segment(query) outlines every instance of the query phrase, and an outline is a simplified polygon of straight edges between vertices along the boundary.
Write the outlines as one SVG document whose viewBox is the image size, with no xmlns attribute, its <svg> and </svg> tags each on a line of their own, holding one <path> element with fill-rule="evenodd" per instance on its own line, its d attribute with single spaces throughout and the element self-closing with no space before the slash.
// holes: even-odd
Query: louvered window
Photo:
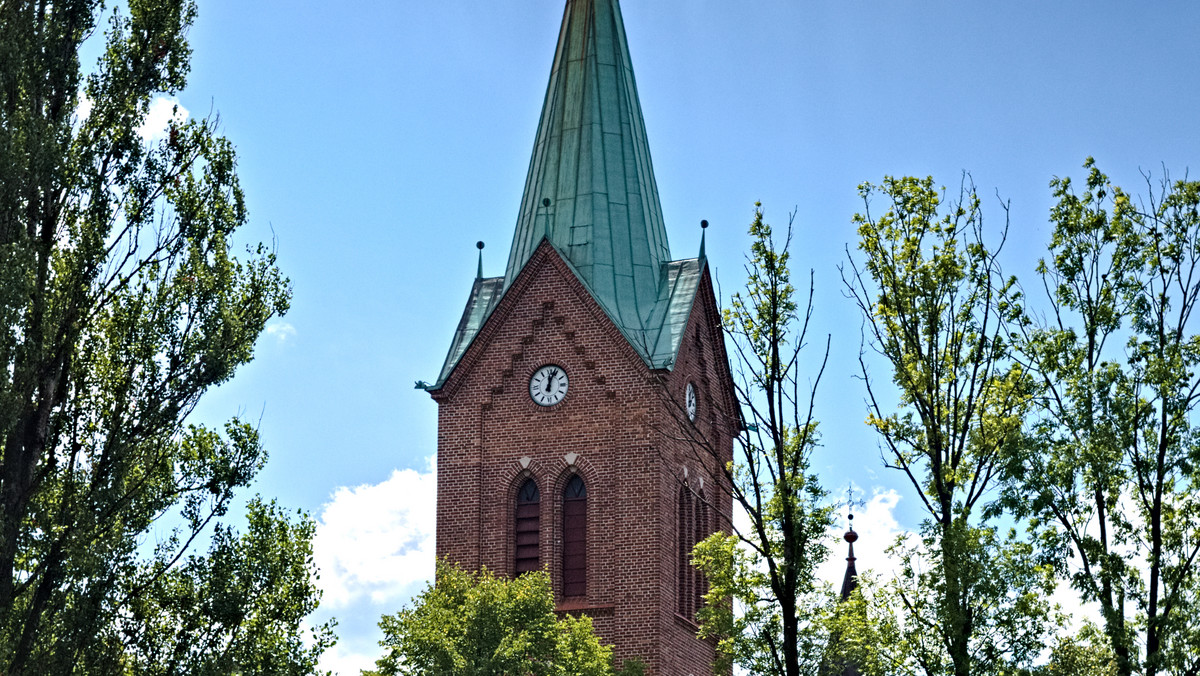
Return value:
<svg viewBox="0 0 1200 676">
<path fill-rule="evenodd" d="M 563 597 L 577 597 L 586 596 L 587 542 L 587 493 L 583 480 L 576 474 L 568 482 L 563 494 L 563 556 L 562 565 Z"/>
<path fill-rule="evenodd" d="M 698 494 L 685 484 L 681 486 L 678 493 L 677 534 L 678 557 L 677 562 L 677 612 L 688 619 L 694 619 L 703 602 L 703 596 L 707 590 L 703 575 L 692 564 L 692 551 L 696 544 L 709 535 L 708 507 L 702 494 Z"/>
<path fill-rule="evenodd" d="M 515 514 L 515 544 L 514 548 L 515 560 L 514 571 L 516 575 L 540 569 L 539 531 L 540 523 L 540 496 L 536 482 L 531 478 L 524 482 L 518 492 Z"/>
</svg>

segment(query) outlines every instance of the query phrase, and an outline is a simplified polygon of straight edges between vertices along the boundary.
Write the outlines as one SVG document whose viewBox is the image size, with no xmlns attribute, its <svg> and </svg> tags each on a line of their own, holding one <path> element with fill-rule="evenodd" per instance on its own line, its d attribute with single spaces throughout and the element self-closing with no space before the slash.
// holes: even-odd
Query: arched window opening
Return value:
<svg viewBox="0 0 1200 676">
<path fill-rule="evenodd" d="M 689 525 L 692 519 L 690 512 L 693 505 L 690 492 L 686 485 L 681 485 L 678 493 L 677 526 L 678 559 L 677 564 L 677 612 L 684 617 L 691 617 L 689 605 L 691 581 L 694 573 L 694 569 L 691 564 L 691 541 Z"/>
<path fill-rule="evenodd" d="M 694 543 L 697 544 L 705 539 L 712 531 L 709 519 L 709 506 L 702 490 L 694 494 L 695 507 Z M 688 617 L 693 617 L 703 605 L 703 598 L 707 591 L 707 580 L 703 573 L 693 565 L 692 569 L 694 575 L 692 584 L 693 614 Z"/>
<path fill-rule="evenodd" d="M 679 615 L 694 620 L 697 612 L 703 603 L 703 596 L 708 589 L 702 574 L 692 563 L 692 551 L 698 543 L 709 535 L 709 508 L 702 495 L 692 490 L 690 486 L 682 484 L 678 493 L 677 530 L 678 555 L 677 568 L 677 611 Z"/>
<path fill-rule="evenodd" d="M 531 478 L 523 483 L 518 491 L 515 514 L 514 557 L 514 571 L 515 575 L 540 569 L 540 495 L 536 482 Z"/>
<path fill-rule="evenodd" d="M 575 474 L 567 483 L 563 496 L 563 558 L 562 563 L 563 597 L 586 596 L 587 540 L 587 493 L 583 480 Z"/>
</svg>

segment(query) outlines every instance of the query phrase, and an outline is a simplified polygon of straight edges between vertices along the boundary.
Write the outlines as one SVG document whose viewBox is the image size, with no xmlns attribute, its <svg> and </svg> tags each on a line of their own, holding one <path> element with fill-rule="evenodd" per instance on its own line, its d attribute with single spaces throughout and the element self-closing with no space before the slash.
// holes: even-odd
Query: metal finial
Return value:
<svg viewBox="0 0 1200 676">
<path fill-rule="evenodd" d="M 482 260 L 482 251 L 486 244 L 482 241 L 478 241 L 476 246 L 479 251 L 478 259 L 477 274 L 477 280 L 483 279 Z"/>
<path fill-rule="evenodd" d="M 708 220 L 701 220 L 702 236 L 699 254 L 698 258 L 703 259 L 706 257 L 705 246 L 705 232 L 708 226 Z"/>
<path fill-rule="evenodd" d="M 852 509 L 854 504 L 853 499 L 853 488 L 851 485 L 847 490 L 849 511 L 848 512 L 848 530 L 844 537 L 845 540 L 851 544 L 857 540 L 858 536 L 853 527 L 853 521 L 854 517 Z"/>
</svg>

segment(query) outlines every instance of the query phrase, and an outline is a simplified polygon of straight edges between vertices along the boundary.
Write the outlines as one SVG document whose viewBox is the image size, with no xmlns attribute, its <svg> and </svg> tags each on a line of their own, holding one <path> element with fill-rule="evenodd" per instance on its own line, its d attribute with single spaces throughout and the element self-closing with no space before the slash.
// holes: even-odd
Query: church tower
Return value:
<svg viewBox="0 0 1200 676">
<path fill-rule="evenodd" d="M 711 532 L 728 529 L 732 506 L 723 476 L 737 429 L 737 407 L 711 279 L 701 243 L 699 257 L 672 261 L 618 0 L 567 0 L 505 274 L 494 278 L 477 275 L 439 378 L 427 388 L 439 406 L 438 453 L 437 555 L 469 569 L 484 567 L 508 576 L 543 568 L 551 574 L 558 612 L 588 614 L 602 640 L 614 645 L 617 660 L 641 658 L 655 675 L 711 674 L 715 644 L 696 638 L 695 616 L 705 584 L 688 559 L 693 545 Z"/>
</svg>

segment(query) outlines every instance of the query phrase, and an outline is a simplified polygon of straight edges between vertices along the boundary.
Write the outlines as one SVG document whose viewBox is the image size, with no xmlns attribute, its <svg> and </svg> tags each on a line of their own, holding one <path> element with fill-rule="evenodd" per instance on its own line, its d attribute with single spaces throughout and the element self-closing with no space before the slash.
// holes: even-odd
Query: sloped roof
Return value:
<svg viewBox="0 0 1200 676">
<path fill-rule="evenodd" d="M 697 258 L 665 262 L 660 267 L 661 280 L 658 286 L 658 296 L 650 307 L 648 321 L 626 326 L 594 291 L 587 281 L 563 254 L 554 247 L 569 269 L 576 276 L 650 368 L 657 369 L 672 369 L 688 321 L 703 272 L 707 263 L 705 259 Z M 505 293 L 504 277 L 476 278 L 473 285 L 446 359 L 437 380 L 429 389 L 438 389 L 443 385 Z M 544 238 L 546 245 L 553 247 L 553 243 Z"/>
<path fill-rule="evenodd" d="M 510 286 L 543 238 L 548 238 L 577 271 L 595 295 L 623 327 L 647 323 L 659 297 L 662 264 L 671 258 L 623 24 L 617 0 L 569 0 L 566 5 L 505 276 L 505 287 Z"/>
<path fill-rule="evenodd" d="M 451 346 L 437 380 L 429 389 L 435 389 L 441 387 L 465 352 L 499 300 L 503 286 L 504 277 L 484 278 L 477 276 L 472 288 L 463 314 L 454 335 Z"/>
</svg>

